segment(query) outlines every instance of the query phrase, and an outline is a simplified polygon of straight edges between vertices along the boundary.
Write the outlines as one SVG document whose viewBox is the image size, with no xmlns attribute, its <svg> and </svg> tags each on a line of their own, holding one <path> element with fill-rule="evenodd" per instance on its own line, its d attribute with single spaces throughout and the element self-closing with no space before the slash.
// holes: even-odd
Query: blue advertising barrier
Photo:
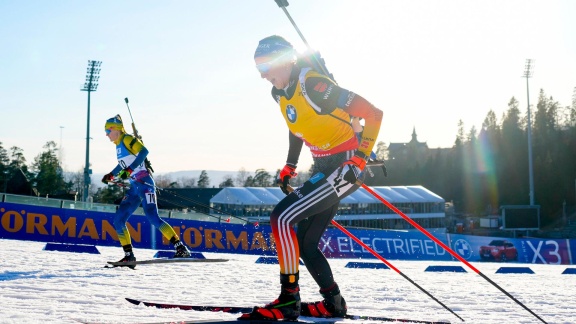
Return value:
<svg viewBox="0 0 576 324">
<path fill-rule="evenodd" d="M 112 225 L 113 213 L 80 210 L 0 202 L 0 238 L 49 242 L 103 246 L 119 246 L 117 235 Z M 269 225 L 246 224 L 248 225 L 166 218 L 166 220 L 190 249 L 196 252 L 235 253 L 276 256 L 275 242 Z M 485 256 L 480 254 L 480 248 L 498 240 L 507 240 L 515 250 L 505 258 L 506 262 L 564 264 L 574 264 L 571 256 L 576 254 L 576 240 L 536 239 L 508 239 L 476 236 L 445 234 L 434 234 L 440 241 L 449 246 L 468 261 L 482 261 Z M 373 230 L 363 229 L 348 229 L 351 233 L 372 249 L 386 259 L 448 261 L 455 260 L 452 256 L 424 234 L 416 231 Z M 373 255 L 336 228 L 329 228 L 321 239 L 319 248 L 328 258 L 376 259 Z M 173 250 L 171 244 L 142 216 L 135 215 L 130 218 L 128 226 L 135 247 L 159 250 Z M 497 251 L 500 247 L 492 246 L 489 251 Z M 495 252 L 495 259 L 500 255 Z"/>
<path fill-rule="evenodd" d="M 278 257 L 272 256 L 264 256 L 258 258 L 255 263 L 260 264 L 279 264 L 279 262 Z M 299 260 L 299 264 L 301 265 L 305 265 L 304 264 L 302 260 Z"/>
<path fill-rule="evenodd" d="M 528 267 L 501 267 L 495 272 L 498 274 L 534 274 L 534 271 Z"/>
<path fill-rule="evenodd" d="M 81 253 L 100 254 L 96 246 L 92 245 L 78 244 L 73 244 L 51 243 L 47 243 L 43 250 L 48 251 L 59 251 L 66 252 Z"/>
<path fill-rule="evenodd" d="M 390 269 L 387 265 L 383 263 L 365 262 L 349 262 L 344 266 L 347 268 L 368 269 Z"/>
<path fill-rule="evenodd" d="M 169 251 L 159 251 L 152 257 L 155 258 L 173 258 L 175 253 L 174 249 Z M 190 252 L 190 254 L 189 258 L 200 259 L 206 259 L 206 258 L 202 253 L 196 252 Z"/>
<path fill-rule="evenodd" d="M 438 266 L 430 265 L 432 266 L 428 266 L 425 270 L 425 272 L 467 272 L 463 267 L 459 266 Z"/>
</svg>

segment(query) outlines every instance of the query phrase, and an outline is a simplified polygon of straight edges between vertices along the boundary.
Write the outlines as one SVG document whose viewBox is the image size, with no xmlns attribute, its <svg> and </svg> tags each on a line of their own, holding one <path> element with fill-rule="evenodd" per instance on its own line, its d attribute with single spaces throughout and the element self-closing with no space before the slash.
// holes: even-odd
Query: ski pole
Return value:
<svg viewBox="0 0 576 324">
<path fill-rule="evenodd" d="M 121 181 L 109 181 L 108 184 L 113 185 L 115 185 L 124 189 L 128 188 L 128 184 L 125 183 Z M 168 191 L 170 193 L 182 199 L 189 200 L 203 207 L 205 207 L 212 208 L 210 207 L 182 196 L 177 195 Z M 202 212 L 198 212 L 200 213 L 220 220 L 220 217 L 219 217 L 209 214 Z M 179 207 L 183 207 L 187 208 L 187 206 L 180 205 L 170 201 L 170 203 L 171 203 L 178 206 Z M 147 185 L 151 186 L 152 185 L 139 180 L 135 180 L 141 183 Z M 233 215 L 222 212 L 225 216 L 229 216 L 234 217 Z M 162 200 L 162 197 L 158 197 L 159 200 Z M 163 190 L 162 188 L 158 188 L 156 189 Z M 247 222 L 247 221 L 242 219 L 242 220 Z"/>
<path fill-rule="evenodd" d="M 127 188 L 128 186 L 127 184 L 121 181 L 108 181 L 107 184 L 109 185 L 113 185 L 123 188 Z"/>
<path fill-rule="evenodd" d="M 396 213 L 432 240 L 439 245 L 457 259 L 462 262 L 475 272 L 501 291 L 519 305 L 529 312 L 534 316 L 544 323 L 548 323 L 543 319 L 505 290 L 485 275 L 463 258 L 450 248 L 413 220 L 398 209 L 393 205 L 378 194 L 365 184 L 362 184 L 362 187 L 385 205 Z"/>
<path fill-rule="evenodd" d="M 231 214 L 221 210 L 201 203 L 197 201 L 190 198 L 179 195 L 169 191 L 163 188 L 158 187 L 146 182 L 139 179 L 132 179 L 132 180 L 148 186 L 154 187 L 158 190 L 164 192 L 166 192 L 174 196 L 190 202 L 192 202 L 200 206 L 211 209 L 220 213 L 226 216 L 227 216 L 241 220 L 247 223 L 248 224 L 254 224 L 248 220 Z M 210 216 L 215 217 L 215 216 L 207 214 Z"/>
<path fill-rule="evenodd" d="M 411 279 L 397 268 L 395 267 L 388 261 L 374 250 L 367 245 L 363 242 L 341 225 L 334 220 L 332 220 L 331 223 L 340 230 L 347 235 L 361 246 L 383 262 L 389 267 L 395 271 L 427 295 L 461 320 L 464 321 L 464 319 L 462 318 L 448 307 L 436 298 L 430 293 Z"/>
</svg>

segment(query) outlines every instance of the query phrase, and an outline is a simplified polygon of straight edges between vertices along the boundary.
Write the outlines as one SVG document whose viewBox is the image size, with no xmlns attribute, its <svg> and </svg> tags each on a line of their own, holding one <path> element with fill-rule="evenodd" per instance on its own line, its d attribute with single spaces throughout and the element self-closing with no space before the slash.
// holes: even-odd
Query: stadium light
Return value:
<svg viewBox="0 0 576 324">
<path fill-rule="evenodd" d="M 88 60 L 88 64 L 86 77 L 86 81 L 84 84 L 84 88 L 81 89 L 81 91 L 87 91 L 88 95 L 87 106 L 87 124 L 86 147 L 86 152 L 84 173 L 84 177 L 83 192 L 82 201 L 86 202 L 88 200 L 89 188 L 91 182 L 90 177 L 92 170 L 90 169 L 89 158 L 90 125 L 90 94 L 97 90 L 101 63 L 101 61 Z"/>
<path fill-rule="evenodd" d="M 530 206 L 534 205 L 534 191 L 533 168 L 532 150 L 531 121 L 531 116 L 529 94 L 529 84 L 528 80 L 533 74 L 533 64 L 534 60 L 528 58 L 526 61 L 524 74 L 523 77 L 526 78 L 527 94 L 527 103 L 528 101 L 527 110 L 527 126 L 528 148 L 529 170 L 529 186 Z"/>
</svg>

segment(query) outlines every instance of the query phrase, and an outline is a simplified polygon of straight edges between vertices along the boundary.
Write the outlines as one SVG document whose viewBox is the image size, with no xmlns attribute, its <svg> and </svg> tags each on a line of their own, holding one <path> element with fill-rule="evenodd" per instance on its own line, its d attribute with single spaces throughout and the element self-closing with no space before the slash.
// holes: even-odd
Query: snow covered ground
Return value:
<svg viewBox="0 0 576 324">
<path fill-rule="evenodd" d="M 123 299 L 128 297 L 150 301 L 203 305 L 249 306 L 262 305 L 275 299 L 279 292 L 278 265 L 260 264 L 255 263 L 258 256 L 246 255 L 203 253 L 208 258 L 229 258 L 227 263 L 204 263 L 140 265 L 134 270 L 123 268 L 103 269 L 105 261 L 116 261 L 122 257 L 121 247 L 97 247 L 101 254 L 43 251 L 45 243 L 0 239 L 0 323 L 75 323 L 74 319 L 102 323 L 142 323 L 159 321 L 233 319 L 239 315 L 230 314 L 163 309 L 132 305 Z M 354 269 L 344 267 L 348 262 L 357 260 L 330 259 L 330 263 L 349 307 L 349 314 L 369 315 L 462 323 L 461 321 L 393 270 L 377 269 Z M 541 323 L 538 319 L 463 264 L 468 273 L 426 272 L 428 265 L 462 265 L 457 262 L 403 261 L 389 260 L 401 271 L 462 317 L 468 323 Z M 561 273 L 570 266 L 487 263 L 473 263 L 479 270 L 549 323 L 576 323 L 576 275 Z M 302 300 L 308 301 L 319 300 L 318 288 L 302 266 L 300 283 Z M 536 274 L 495 274 L 496 270 L 503 266 L 529 266 Z M 156 250 L 135 250 L 136 256 L 141 260 L 152 258 Z"/>
</svg>

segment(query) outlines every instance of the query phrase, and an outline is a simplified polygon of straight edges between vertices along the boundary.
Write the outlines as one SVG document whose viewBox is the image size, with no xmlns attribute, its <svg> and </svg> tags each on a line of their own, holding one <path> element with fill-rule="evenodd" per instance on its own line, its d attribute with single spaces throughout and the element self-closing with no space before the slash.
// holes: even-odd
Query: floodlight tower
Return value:
<svg viewBox="0 0 576 324">
<path fill-rule="evenodd" d="M 529 79 L 533 74 L 533 64 L 534 60 L 528 58 L 526 61 L 524 74 L 523 77 L 526 78 L 527 94 L 527 130 L 528 144 L 529 178 L 529 186 L 530 206 L 534 205 L 534 189 L 533 170 L 532 147 L 531 124 L 531 116 L 529 94 Z"/>
<path fill-rule="evenodd" d="M 91 171 L 89 161 L 89 152 L 90 130 L 90 93 L 97 90 L 101 63 L 101 61 L 88 60 L 88 64 L 86 77 L 86 81 L 81 91 L 87 91 L 88 95 L 87 106 L 87 124 L 86 147 L 86 153 L 84 175 L 84 180 L 82 201 L 86 202 L 88 198 L 89 188 L 91 182 L 90 177 Z"/>
</svg>

